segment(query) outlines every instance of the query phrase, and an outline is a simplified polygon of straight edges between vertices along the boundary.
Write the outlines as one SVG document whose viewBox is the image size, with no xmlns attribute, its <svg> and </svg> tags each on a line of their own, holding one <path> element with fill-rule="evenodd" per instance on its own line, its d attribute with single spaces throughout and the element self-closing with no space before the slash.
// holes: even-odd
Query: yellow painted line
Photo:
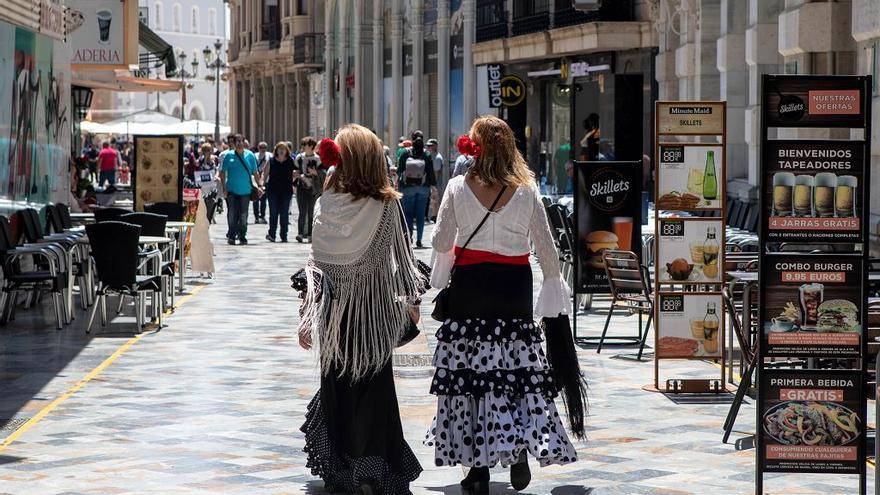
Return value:
<svg viewBox="0 0 880 495">
<path fill-rule="evenodd" d="M 96 377 L 126 352 L 144 336 L 149 333 L 140 333 L 130 339 L 119 347 L 112 355 L 107 358 L 84 377 L 78 381 L 60 396 L 47 405 L 15 431 L 3 440 L 0 444 L 0 453 L 4 450 L 59 406 Z M 178 308 L 203 289 L 207 285 L 200 285 L 194 289 L 188 294 L 179 299 L 177 303 Z M 167 309 L 163 316 L 172 314 L 171 309 Z"/>
</svg>

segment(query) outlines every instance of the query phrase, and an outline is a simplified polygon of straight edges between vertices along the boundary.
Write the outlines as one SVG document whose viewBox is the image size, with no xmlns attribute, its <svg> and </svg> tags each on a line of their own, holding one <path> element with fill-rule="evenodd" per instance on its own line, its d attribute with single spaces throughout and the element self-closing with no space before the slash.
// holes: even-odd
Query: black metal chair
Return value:
<svg viewBox="0 0 880 495">
<path fill-rule="evenodd" d="M 70 213 L 70 209 L 68 205 L 61 203 L 56 203 L 56 210 L 61 220 L 63 229 L 67 230 L 72 228 L 73 224 L 72 219 Z"/>
<path fill-rule="evenodd" d="M 64 233 L 65 228 L 57 206 L 53 204 L 49 204 L 44 208 L 46 219 L 46 224 L 45 233 Z"/>
<path fill-rule="evenodd" d="M 169 221 L 183 221 L 184 212 L 185 212 L 184 208 L 181 204 L 166 202 L 158 202 L 144 208 L 145 212 L 165 215 Z"/>
<path fill-rule="evenodd" d="M 166 231 L 167 217 L 161 214 L 142 212 L 136 212 L 123 215 L 118 220 L 138 225 L 141 227 L 141 236 L 166 237 Z M 174 259 L 173 243 L 169 243 L 159 249 L 162 253 L 161 272 L 163 279 L 163 297 L 167 296 L 169 288 L 171 306 L 173 309 L 174 303 L 174 286 L 176 270 L 176 263 Z"/>
<path fill-rule="evenodd" d="M 741 313 L 736 308 L 733 297 L 729 288 L 725 285 L 722 289 L 722 299 L 729 316 L 742 356 L 742 371 L 739 385 L 723 426 L 724 432 L 723 443 L 727 442 L 734 426 L 737 415 L 746 395 L 751 387 L 752 377 L 756 364 L 757 346 L 758 340 L 754 338 L 754 343 L 746 332 L 742 320 L 737 316 Z"/>
<path fill-rule="evenodd" d="M 639 319 L 639 332 L 637 337 L 612 337 L 619 340 L 631 340 L 639 342 L 639 348 L 637 359 L 641 359 L 654 314 L 654 298 L 649 271 L 647 267 L 640 263 L 639 257 L 634 253 L 629 251 L 609 250 L 604 253 L 603 258 L 612 298 L 607 317 L 597 348 L 597 353 L 601 352 L 614 309 L 618 307 L 638 313 Z M 643 330 L 642 324 L 643 314 L 647 314 L 648 318 Z"/>
<path fill-rule="evenodd" d="M 36 295 L 43 291 L 49 291 L 52 295 L 57 327 L 60 330 L 67 319 L 62 317 L 64 306 L 63 292 L 67 282 L 67 275 L 60 270 L 56 253 L 47 246 L 40 246 L 20 247 L 15 245 L 7 217 L 0 216 L 0 256 L 4 280 L 2 289 L 5 296 L 0 320 L 5 323 L 14 317 L 18 293 L 22 291 L 30 291 Z M 23 257 L 30 257 L 34 260 L 35 270 L 25 271 L 20 262 Z"/>
<path fill-rule="evenodd" d="M 107 221 L 86 226 L 92 256 L 96 266 L 98 302 L 92 307 L 86 331 L 88 334 L 99 304 L 102 312 L 102 325 L 106 325 L 106 296 L 117 293 L 120 297 L 129 296 L 134 298 L 138 331 L 142 329 L 145 321 L 146 293 L 151 292 L 156 298 L 152 306 L 153 311 L 161 327 L 161 313 L 157 304 L 161 289 L 161 277 L 157 275 L 138 275 L 139 258 L 138 247 L 141 227 L 133 224 L 115 221 Z"/>
<path fill-rule="evenodd" d="M 120 208 L 110 207 L 112 208 L 107 208 L 97 209 L 94 211 L 95 221 L 97 223 L 108 221 L 117 221 L 119 217 L 126 214 L 131 213 L 131 210 Z"/>
</svg>

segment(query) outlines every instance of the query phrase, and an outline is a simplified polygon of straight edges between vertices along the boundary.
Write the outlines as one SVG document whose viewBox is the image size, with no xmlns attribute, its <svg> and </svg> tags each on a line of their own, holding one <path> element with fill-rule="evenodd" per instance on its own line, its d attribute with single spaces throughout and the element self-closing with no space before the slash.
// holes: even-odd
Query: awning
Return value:
<svg viewBox="0 0 880 495">
<path fill-rule="evenodd" d="M 130 92 L 173 92 L 180 91 L 182 84 L 180 80 L 139 78 L 131 75 L 127 70 L 116 70 L 111 72 L 101 71 L 92 71 L 87 74 L 92 78 L 76 77 L 87 75 L 83 72 L 75 73 L 72 79 L 72 84 L 95 89 L 105 89 L 113 91 Z"/>
<path fill-rule="evenodd" d="M 138 33 L 139 45 L 155 56 L 164 63 L 166 77 L 170 77 L 176 70 L 176 58 L 172 47 L 164 40 L 149 28 L 143 21 L 139 21 Z"/>
</svg>

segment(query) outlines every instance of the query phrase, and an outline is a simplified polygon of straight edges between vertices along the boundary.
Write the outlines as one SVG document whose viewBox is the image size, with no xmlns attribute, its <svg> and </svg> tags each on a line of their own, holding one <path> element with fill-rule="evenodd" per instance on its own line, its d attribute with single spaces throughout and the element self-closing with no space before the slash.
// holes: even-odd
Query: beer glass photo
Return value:
<svg viewBox="0 0 880 495">
<path fill-rule="evenodd" d="M 855 176 L 847 175 L 837 177 L 837 187 L 835 193 L 835 203 L 836 215 L 839 217 L 855 217 L 855 198 L 858 180 Z"/>
<path fill-rule="evenodd" d="M 632 248 L 633 217 L 613 217 L 612 222 L 614 234 L 617 236 L 619 249 L 626 251 L 630 251 Z"/>
<path fill-rule="evenodd" d="M 775 216 L 787 217 L 793 215 L 793 207 L 792 198 L 796 180 L 795 174 L 787 172 L 779 172 L 774 174 L 773 179 L 773 210 Z"/>
<path fill-rule="evenodd" d="M 99 29 L 99 43 L 104 45 L 109 44 L 110 28 L 112 17 L 112 12 L 108 10 L 99 10 L 97 13 L 97 17 Z"/>
<path fill-rule="evenodd" d="M 794 197 L 794 206 L 795 216 L 800 217 L 813 217 L 812 202 L 814 180 L 811 175 L 798 175 L 795 182 Z"/>
<path fill-rule="evenodd" d="M 814 184 L 814 198 L 813 200 L 816 217 L 825 218 L 834 216 L 835 198 L 835 191 L 837 187 L 837 176 L 832 173 L 820 173 L 815 175 Z"/>
</svg>

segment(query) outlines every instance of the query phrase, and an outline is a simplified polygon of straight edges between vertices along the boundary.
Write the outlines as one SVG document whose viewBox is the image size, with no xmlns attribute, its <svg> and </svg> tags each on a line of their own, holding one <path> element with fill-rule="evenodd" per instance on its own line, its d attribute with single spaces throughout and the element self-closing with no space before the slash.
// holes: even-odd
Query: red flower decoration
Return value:
<svg viewBox="0 0 880 495">
<path fill-rule="evenodd" d="M 460 153 L 476 157 L 480 156 L 481 150 L 479 145 L 475 142 L 467 135 L 460 135 L 456 142 L 457 147 Z"/>
<path fill-rule="evenodd" d="M 323 138 L 318 145 L 317 152 L 321 160 L 322 165 L 327 167 L 339 165 L 341 154 L 340 149 L 337 143 L 331 138 Z"/>
</svg>

